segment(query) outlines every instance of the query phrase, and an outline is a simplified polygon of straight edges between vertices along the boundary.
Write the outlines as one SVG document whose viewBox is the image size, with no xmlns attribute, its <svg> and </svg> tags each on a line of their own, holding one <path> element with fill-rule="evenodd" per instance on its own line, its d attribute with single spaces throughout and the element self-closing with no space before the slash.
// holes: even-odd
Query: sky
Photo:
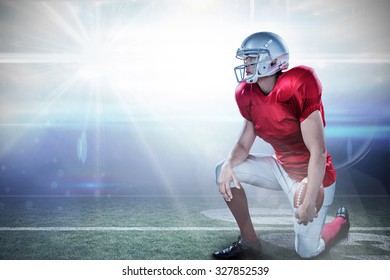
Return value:
<svg viewBox="0 0 390 280">
<path fill-rule="evenodd" d="M 344 1 L 238 0 L 181 1 L 171 0 L 133 0 L 123 1 L 0 1 L 0 194 L 102 194 L 199 193 L 214 194 L 214 166 L 226 156 L 240 132 L 243 122 L 234 100 L 235 78 L 233 68 L 240 63 L 235 57 L 236 50 L 247 36 L 257 31 L 272 31 L 284 37 L 290 51 L 290 67 L 304 64 L 314 68 L 323 86 L 323 98 L 327 123 L 326 132 L 328 147 L 339 170 L 357 168 L 384 189 L 390 189 L 388 179 L 384 178 L 390 159 L 389 67 L 390 60 L 387 11 L 390 7 L 390 1 L 348 0 Z M 254 152 L 273 152 L 267 144 L 260 140 L 255 143 Z M 367 166 L 377 166 L 380 172 L 368 171 Z"/>
</svg>

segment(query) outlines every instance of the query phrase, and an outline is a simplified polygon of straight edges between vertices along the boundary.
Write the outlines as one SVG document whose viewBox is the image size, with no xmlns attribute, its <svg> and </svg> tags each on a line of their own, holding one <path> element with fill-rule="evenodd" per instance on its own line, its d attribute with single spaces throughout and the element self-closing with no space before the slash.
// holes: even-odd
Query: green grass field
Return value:
<svg viewBox="0 0 390 280">
<path fill-rule="evenodd" d="M 215 196 L 150 197 L 134 196 L 92 197 L 0 197 L 0 259 L 11 260 L 17 259 L 26 260 L 62 260 L 66 259 L 79 260 L 162 260 L 166 259 L 179 260 L 211 259 L 212 252 L 236 240 L 239 231 L 229 214 L 226 205 L 220 197 Z M 349 237 L 318 257 L 318 259 L 390 259 L 390 197 L 358 197 L 336 196 L 328 215 L 333 216 L 339 206 L 343 205 L 349 209 L 351 218 L 351 229 Z M 249 197 L 250 206 L 255 226 L 263 245 L 264 259 L 299 259 L 293 248 L 294 236 L 287 203 L 282 196 L 273 195 L 267 198 Z M 280 211 L 268 215 L 267 210 L 276 208 Z"/>
</svg>

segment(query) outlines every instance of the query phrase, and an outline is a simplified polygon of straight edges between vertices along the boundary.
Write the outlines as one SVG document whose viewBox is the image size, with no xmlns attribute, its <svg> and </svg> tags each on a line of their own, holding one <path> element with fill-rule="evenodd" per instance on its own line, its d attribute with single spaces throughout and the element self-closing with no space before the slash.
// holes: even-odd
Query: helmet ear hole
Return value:
<svg viewBox="0 0 390 280">
<path fill-rule="evenodd" d="M 277 63 L 277 59 L 274 59 L 270 64 L 271 68 L 272 67 Z"/>
</svg>

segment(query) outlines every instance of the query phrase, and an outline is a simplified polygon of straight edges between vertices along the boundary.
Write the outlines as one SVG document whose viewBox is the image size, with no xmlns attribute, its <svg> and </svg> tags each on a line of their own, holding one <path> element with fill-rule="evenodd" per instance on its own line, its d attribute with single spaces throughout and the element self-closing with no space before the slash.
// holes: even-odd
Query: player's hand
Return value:
<svg viewBox="0 0 390 280">
<path fill-rule="evenodd" d="M 316 209 L 315 204 L 310 204 L 302 203 L 297 209 L 295 213 L 295 218 L 297 219 L 297 223 L 300 224 L 307 225 L 309 222 L 313 222 L 314 218 L 318 217 Z"/>
<path fill-rule="evenodd" d="M 232 200 L 233 196 L 231 190 L 231 182 L 233 182 L 236 188 L 241 189 L 240 184 L 237 179 L 231 166 L 230 163 L 226 162 L 222 166 L 220 175 L 218 179 L 218 185 L 219 191 L 223 198 L 228 202 Z"/>
</svg>

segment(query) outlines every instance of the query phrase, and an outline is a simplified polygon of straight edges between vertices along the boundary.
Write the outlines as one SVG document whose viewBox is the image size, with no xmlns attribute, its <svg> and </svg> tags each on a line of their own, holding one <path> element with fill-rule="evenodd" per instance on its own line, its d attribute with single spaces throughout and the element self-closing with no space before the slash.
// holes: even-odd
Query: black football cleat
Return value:
<svg viewBox="0 0 390 280">
<path fill-rule="evenodd" d="M 349 215 L 348 210 L 344 207 L 342 207 L 337 210 L 336 217 L 341 217 L 345 219 L 346 221 L 346 223 L 342 225 L 342 226 L 339 233 L 339 236 L 342 240 L 342 238 L 346 238 L 348 235 L 348 234 L 350 227 Z"/>
<path fill-rule="evenodd" d="M 220 250 L 213 253 L 212 256 L 216 259 L 228 260 L 229 259 L 257 259 L 261 257 L 261 245 L 260 241 L 256 242 L 253 242 L 244 240 L 239 236 L 237 241 L 235 242 L 231 245 L 226 248 Z"/>
</svg>

